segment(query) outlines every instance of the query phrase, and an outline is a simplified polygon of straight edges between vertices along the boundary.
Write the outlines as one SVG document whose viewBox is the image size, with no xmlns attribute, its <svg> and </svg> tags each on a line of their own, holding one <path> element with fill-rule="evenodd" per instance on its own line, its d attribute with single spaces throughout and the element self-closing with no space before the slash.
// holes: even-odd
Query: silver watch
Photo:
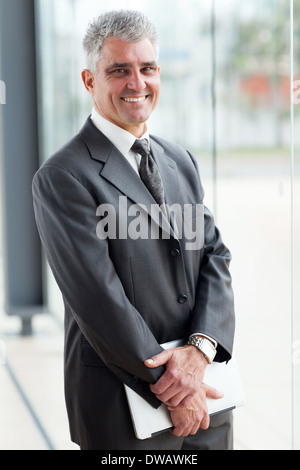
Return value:
<svg viewBox="0 0 300 470">
<path fill-rule="evenodd" d="M 193 345 L 198 349 L 199 349 L 204 356 L 207 360 L 209 364 L 211 364 L 216 354 L 216 349 L 212 343 L 207 338 L 195 336 L 190 336 L 187 344 L 192 345 Z"/>
</svg>

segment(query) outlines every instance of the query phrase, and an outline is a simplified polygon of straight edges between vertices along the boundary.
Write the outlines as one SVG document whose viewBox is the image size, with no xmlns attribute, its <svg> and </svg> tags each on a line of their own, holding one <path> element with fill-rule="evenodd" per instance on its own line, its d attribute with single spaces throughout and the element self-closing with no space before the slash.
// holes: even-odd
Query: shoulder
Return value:
<svg viewBox="0 0 300 470">
<path fill-rule="evenodd" d="M 91 142 L 96 141 L 97 143 L 97 147 L 99 147 L 98 130 L 96 137 L 91 133 L 95 132 L 92 125 L 88 119 L 80 131 L 53 154 L 44 161 L 34 176 L 34 180 L 42 176 L 44 179 L 48 174 L 52 179 L 57 174 L 64 174 L 74 178 L 82 182 L 84 182 L 94 175 L 99 174 L 101 162 L 92 158 L 92 146 Z"/>
<path fill-rule="evenodd" d="M 172 141 L 167 140 L 163 138 L 151 134 L 150 137 L 166 151 L 168 151 L 176 153 L 185 153 L 186 151 L 183 147 L 176 143 Z"/>
<path fill-rule="evenodd" d="M 164 152 L 178 164 L 181 165 L 186 165 L 188 166 L 192 165 L 192 168 L 198 170 L 196 161 L 193 155 L 186 149 L 180 145 L 176 143 L 162 138 L 155 135 L 149 136 L 159 145 L 163 148 Z"/>
<path fill-rule="evenodd" d="M 40 169 L 44 169 L 50 166 L 53 167 L 60 168 L 61 170 L 70 171 L 75 168 L 77 163 L 79 163 L 79 160 L 85 159 L 89 157 L 89 153 L 80 135 L 81 134 L 77 134 L 54 153 L 50 157 L 45 160 Z"/>
</svg>

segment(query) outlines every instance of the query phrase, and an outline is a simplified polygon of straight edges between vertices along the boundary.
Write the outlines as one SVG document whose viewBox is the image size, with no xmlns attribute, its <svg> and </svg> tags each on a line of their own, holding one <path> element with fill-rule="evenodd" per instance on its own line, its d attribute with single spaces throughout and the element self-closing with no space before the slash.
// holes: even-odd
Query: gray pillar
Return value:
<svg viewBox="0 0 300 470">
<path fill-rule="evenodd" d="M 31 333 L 31 319 L 34 314 L 43 310 L 42 270 L 41 247 L 35 224 L 32 203 L 31 187 L 32 177 L 39 165 L 38 147 L 37 106 L 36 77 L 35 35 L 34 0 L 0 0 L 0 40 L 1 80 L 5 82 L 6 94 L 6 103 L 1 105 L 2 123 L 2 147 L 3 155 L 2 162 L 4 190 L 4 244 L 6 291 L 6 314 L 11 315 L 19 315 L 22 321 L 22 334 Z"/>
</svg>

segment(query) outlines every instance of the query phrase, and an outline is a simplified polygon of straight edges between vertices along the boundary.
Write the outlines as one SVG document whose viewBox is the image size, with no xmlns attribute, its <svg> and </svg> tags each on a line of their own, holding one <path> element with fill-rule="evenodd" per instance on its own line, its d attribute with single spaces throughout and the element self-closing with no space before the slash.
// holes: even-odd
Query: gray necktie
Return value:
<svg viewBox="0 0 300 470">
<path fill-rule="evenodd" d="M 149 150 L 148 143 L 146 139 L 137 139 L 133 145 L 131 149 L 141 155 L 141 159 L 139 172 L 141 179 L 159 205 L 164 204 L 164 193 L 162 181 L 156 164 Z"/>
</svg>

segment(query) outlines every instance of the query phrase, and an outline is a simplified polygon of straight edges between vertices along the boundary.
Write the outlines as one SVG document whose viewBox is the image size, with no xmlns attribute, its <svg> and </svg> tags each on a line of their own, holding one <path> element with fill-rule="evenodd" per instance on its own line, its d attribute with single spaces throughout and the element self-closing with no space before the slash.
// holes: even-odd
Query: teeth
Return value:
<svg viewBox="0 0 300 470">
<path fill-rule="evenodd" d="M 130 98 L 123 98 L 124 101 L 129 102 L 140 102 L 145 100 L 146 98 L 146 96 L 142 96 L 144 97 Z"/>
</svg>

